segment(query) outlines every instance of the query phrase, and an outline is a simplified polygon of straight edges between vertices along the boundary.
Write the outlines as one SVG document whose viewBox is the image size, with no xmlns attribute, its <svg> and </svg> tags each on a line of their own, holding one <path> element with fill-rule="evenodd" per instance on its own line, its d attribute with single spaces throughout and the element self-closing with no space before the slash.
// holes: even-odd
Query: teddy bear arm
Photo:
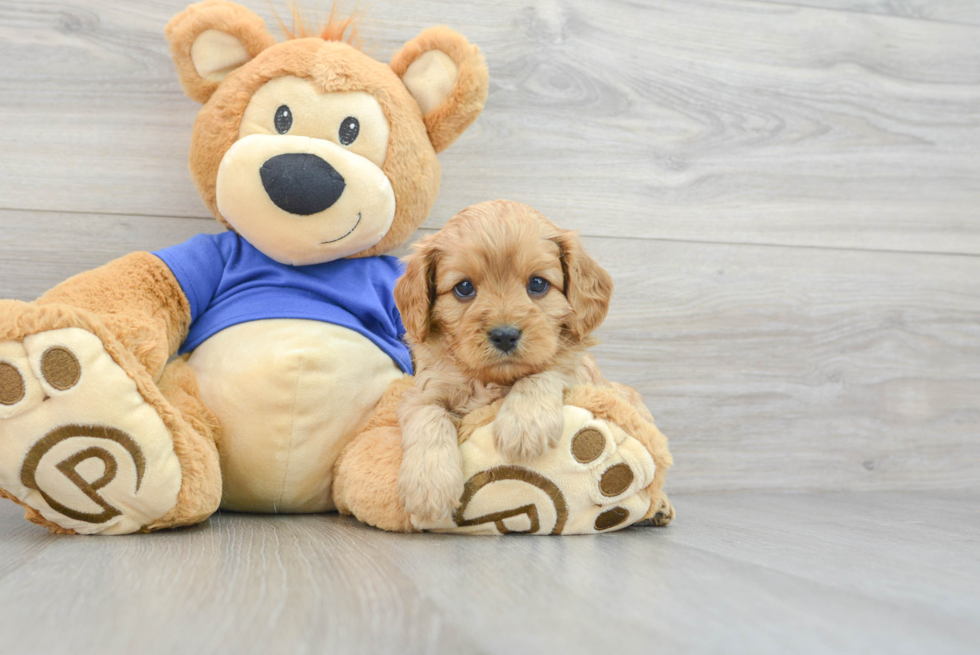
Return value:
<svg viewBox="0 0 980 655">
<path fill-rule="evenodd" d="M 117 259 L 103 266 L 77 275 L 56 286 L 34 302 L 38 305 L 64 305 L 95 314 L 114 335 L 125 349 L 134 354 L 154 380 L 159 379 L 167 362 L 177 351 L 187 334 L 191 320 L 190 303 L 170 269 L 161 259 L 148 252 L 136 252 Z"/>
</svg>

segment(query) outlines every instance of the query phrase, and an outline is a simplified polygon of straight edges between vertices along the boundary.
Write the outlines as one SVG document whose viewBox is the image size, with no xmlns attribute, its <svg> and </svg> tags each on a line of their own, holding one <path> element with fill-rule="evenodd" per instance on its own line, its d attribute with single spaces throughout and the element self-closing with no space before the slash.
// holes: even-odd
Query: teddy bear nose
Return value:
<svg viewBox="0 0 980 655">
<path fill-rule="evenodd" d="M 504 353 L 509 353 L 515 348 L 522 334 L 520 329 L 512 326 L 496 327 L 489 331 L 489 337 L 495 348 Z"/>
<path fill-rule="evenodd" d="M 263 185 L 269 197 L 276 206 L 289 213 L 303 216 L 315 214 L 329 208 L 339 199 L 345 188 L 344 178 L 325 160 L 313 154 L 305 153 L 287 153 L 275 156 L 267 160 L 260 168 L 260 174 Z"/>
</svg>

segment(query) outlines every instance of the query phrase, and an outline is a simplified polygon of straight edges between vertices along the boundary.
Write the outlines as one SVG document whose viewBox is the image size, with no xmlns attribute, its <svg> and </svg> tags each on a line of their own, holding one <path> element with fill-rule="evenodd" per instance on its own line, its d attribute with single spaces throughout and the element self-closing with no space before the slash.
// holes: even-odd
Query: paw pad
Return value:
<svg viewBox="0 0 980 655">
<path fill-rule="evenodd" d="M 599 430 L 592 428 L 583 428 L 576 433 L 571 442 L 571 450 L 574 458 L 580 463 L 585 464 L 593 462 L 600 457 L 605 449 L 606 443 L 606 439 Z"/>
<path fill-rule="evenodd" d="M 26 388 L 23 376 L 19 372 L 16 367 L 6 362 L 0 362 L 0 405 L 4 405 L 11 406 L 21 401 L 24 397 L 26 393 Z"/>
<path fill-rule="evenodd" d="M 614 507 L 614 508 L 604 511 L 595 519 L 594 525 L 595 531 L 603 531 L 617 526 L 621 524 L 629 518 L 629 511 L 621 507 Z"/>
<path fill-rule="evenodd" d="M 60 391 L 66 391 L 77 384 L 81 376 L 81 367 L 77 358 L 69 349 L 59 346 L 54 346 L 47 349 L 41 357 L 41 371 L 44 378 L 52 387 Z"/>
<path fill-rule="evenodd" d="M 603 495 L 610 497 L 618 496 L 627 490 L 634 480 L 634 475 L 631 468 L 626 463 L 620 463 L 612 466 L 603 473 L 599 483 L 599 488 Z"/>
<path fill-rule="evenodd" d="M 44 394 L 36 378 L 32 372 L 29 360 L 23 344 L 16 342 L 0 343 L 0 420 L 7 419 L 22 413 L 41 403 L 44 398 Z"/>
</svg>

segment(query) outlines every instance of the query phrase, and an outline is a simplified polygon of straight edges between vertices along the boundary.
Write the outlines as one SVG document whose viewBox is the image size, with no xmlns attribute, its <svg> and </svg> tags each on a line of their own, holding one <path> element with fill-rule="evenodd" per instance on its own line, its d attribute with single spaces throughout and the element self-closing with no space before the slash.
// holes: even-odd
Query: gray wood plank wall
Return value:
<svg viewBox="0 0 980 655">
<path fill-rule="evenodd" d="M 494 3 L 373 1 L 365 10 L 361 29 L 369 54 L 385 59 L 427 24 L 449 23 L 483 48 L 491 70 L 491 93 L 484 116 L 443 156 L 443 192 L 424 230 L 434 229 L 467 204 L 500 196 L 528 202 L 565 227 L 581 229 L 588 246 L 617 279 L 617 294 L 596 355 L 609 375 L 642 391 L 676 453 L 670 488 L 690 492 L 736 489 L 980 489 L 980 4 L 974 0 L 789 0 L 781 3 L 740 0 L 504 0 Z M 160 30 L 186 0 L 59 0 L 36 2 L 2 0 L 0 9 L 0 296 L 29 300 L 64 278 L 133 250 L 160 248 L 218 228 L 195 193 L 185 163 L 196 105 L 181 94 Z M 269 2 L 242 1 L 270 20 Z"/>
</svg>

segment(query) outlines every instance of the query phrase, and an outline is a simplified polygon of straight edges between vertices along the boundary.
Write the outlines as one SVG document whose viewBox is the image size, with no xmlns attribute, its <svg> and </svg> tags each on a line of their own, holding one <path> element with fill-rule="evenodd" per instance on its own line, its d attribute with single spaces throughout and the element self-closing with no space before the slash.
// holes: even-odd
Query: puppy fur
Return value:
<svg viewBox="0 0 980 655">
<path fill-rule="evenodd" d="M 500 399 L 504 399 L 492 427 L 497 450 L 513 461 L 533 459 L 558 442 L 563 428 L 562 410 L 564 390 L 578 384 L 609 385 L 586 350 L 594 341 L 591 335 L 606 317 L 613 288 L 611 277 L 582 248 L 577 233 L 560 229 L 531 207 L 514 201 L 497 200 L 470 206 L 451 219 L 442 230 L 419 241 L 394 292 L 415 360 L 414 386 L 405 392 L 398 410 L 404 452 L 399 475 L 398 493 L 408 513 L 422 520 L 445 520 L 458 505 L 464 484 L 457 432 L 461 418 Z M 494 345 L 490 332 L 502 328 L 521 331 L 515 346 L 508 353 Z M 461 299 L 454 289 L 463 281 L 469 281 L 476 293 Z M 543 293 L 533 293 L 528 284 L 534 278 L 543 278 L 549 285 Z"/>
</svg>

